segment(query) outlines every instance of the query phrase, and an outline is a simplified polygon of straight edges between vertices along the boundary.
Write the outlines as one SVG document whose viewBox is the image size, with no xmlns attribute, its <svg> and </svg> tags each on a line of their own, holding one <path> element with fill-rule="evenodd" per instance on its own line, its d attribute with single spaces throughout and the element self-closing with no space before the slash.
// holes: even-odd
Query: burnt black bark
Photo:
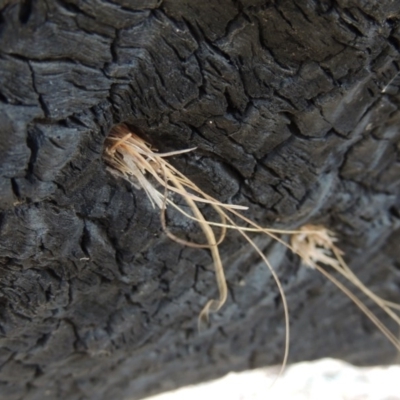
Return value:
<svg viewBox="0 0 400 400">
<path fill-rule="evenodd" d="M 200 308 L 217 292 L 208 250 L 186 248 L 169 240 L 161 230 L 158 212 L 152 208 L 145 194 L 109 173 L 101 158 L 104 140 L 113 125 L 125 122 L 161 150 L 175 150 L 198 146 L 195 152 L 175 158 L 172 162 L 215 198 L 250 206 L 246 215 L 265 225 L 292 228 L 307 223 L 320 223 L 337 232 L 350 265 L 368 286 L 384 297 L 399 301 L 400 178 L 399 81 L 400 1 L 322 0 L 223 0 L 219 1 L 175 0 L 12 0 L 0 2 L 0 397 L 5 400 L 64 399 L 136 399 L 181 385 L 216 377 L 230 371 L 281 363 L 284 339 L 282 303 L 270 274 L 238 234 L 231 233 L 221 247 L 230 293 L 226 306 L 211 318 L 211 327 L 199 335 L 196 323 Z M 280 245 L 255 236 L 281 277 L 291 310 L 292 337 L 290 362 L 330 356 L 361 364 L 392 362 L 395 356 L 392 347 L 347 298 L 315 272 L 305 268 Z M 171 219 L 174 231 L 197 239 L 193 226 L 179 216 Z"/>
</svg>

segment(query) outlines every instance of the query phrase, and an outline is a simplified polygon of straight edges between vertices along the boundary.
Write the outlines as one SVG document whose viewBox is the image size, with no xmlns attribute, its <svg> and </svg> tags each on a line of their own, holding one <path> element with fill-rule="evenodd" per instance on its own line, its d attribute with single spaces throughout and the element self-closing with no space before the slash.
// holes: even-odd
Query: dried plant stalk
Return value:
<svg viewBox="0 0 400 400">
<path fill-rule="evenodd" d="M 219 293 L 219 298 L 209 300 L 201 312 L 199 318 L 199 328 L 207 320 L 209 313 L 218 311 L 227 300 L 227 286 L 218 246 L 224 240 L 227 229 L 237 230 L 255 250 L 270 270 L 279 290 L 284 310 L 285 326 L 285 347 L 281 372 L 284 368 L 288 358 L 290 334 L 289 325 L 289 313 L 286 298 L 279 278 L 266 257 L 249 236 L 247 232 L 253 232 L 266 234 L 300 256 L 303 262 L 310 267 L 319 271 L 349 297 L 371 320 L 392 343 L 400 351 L 400 342 L 396 337 L 357 296 L 321 266 L 329 266 L 352 283 L 380 307 L 400 326 L 400 318 L 393 310 L 400 309 L 400 305 L 384 300 L 369 290 L 354 274 L 343 260 L 343 254 L 335 244 L 337 240 L 333 233 L 321 226 L 307 225 L 297 230 L 283 230 L 263 228 L 241 213 L 248 207 L 222 203 L 205 193 L 184 175 L 164 159 L 168 157 L 192 151 L 195 149 L 182 150 L 166 153 L 159 153 L 125 125 L 119 125 L 112 130 L 105 143 L 104 158 L 111 172 L 126 179 L 136 187 L 144 189 L 153 206 L 160 209 L 161 222 L 165 232 L 172 240 L 187 246 L 209 249 L 213 259 Z M 165 211 L 167 206 L 171 206 L 188 218 L 197 222 L 205 237 L 206 243 L 202 244 L 190 242 L 180 238 L 170 232 L 166 224 Z M 220 217 L 220 222 L 207 221 L 196 203 L 205 203 L 210 205 Z M 192 215 L 186 212 L 169 198 L 170 192 L 180 195 L 192 211 Z M 217 241 L 212 227 L 221 227 L 221 234 Z M 277 235 L 282 234 L 291 235 L 291 245 Z M 244 225 L 238 225 L 233 218 L 240 219 Z M 151 182 L 147 176 L 153 177 L 155 183 Z M 160 186 L 161 191 L 155 188 Z"/>
<path fill-rule="evenodd" d="M 331 274 L 321 267 L 321 264 L 329 266 L 345 278 L 379 306 L 400 328 L 400 318 L 392 309 L 399 309 L 400 305 L 385 300 L 375 294 L 362 283 L 351 270 L 343 259 L 343 252 L 334 243 L 338 241 L 333 233 L 322 226 L 306 225 L 301 228 L 299 233 L 293 235 L 291 239 L 292 250 L 299 255 L 304 263 L 310 267 L 317 270 L 325 276 L 349 297 L 368 317 L 400 352 L 400 343 L 398 337 L 389 330 L 362 301 Z"/>
</svg>

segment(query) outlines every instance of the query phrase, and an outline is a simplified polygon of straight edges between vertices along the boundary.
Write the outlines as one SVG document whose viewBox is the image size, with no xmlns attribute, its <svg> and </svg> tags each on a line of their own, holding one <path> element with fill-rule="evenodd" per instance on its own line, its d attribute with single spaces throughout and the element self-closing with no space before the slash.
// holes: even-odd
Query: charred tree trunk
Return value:
<svg viewBox="0 0 400 400">
<path fill-rule="evenodd" d="M 167 238 L 160 227 L 159 212 L 153 209 L 145 194 L 109 173 L 102 159 L 103 142 L 114 124 L 127 123 L 160 150 L 170 151 L 198 146 L 197 150 L 172 161 L 206 192 L 221 200 L 250 206 L 246 215 L 264 225 L 294 228 L 306 223 L 320 223 L 337 232 L 348 262 L 365 283 L 383 297 L 399 301 L 400 178 L 399 45 L 400 2 L 348 0 L 220 0 L 205 1 L 189 0 L 3 0 L 0 4 L 0 319 L 0 398 L 6 400 L 62 399 L 67 400 L 136 399 L 181 385 L 221 376 L 225 372 L 281 363 L 284 339 L 282 303 L 270 273 L 237 233 L 231 233 L 221 247 L 230 294 L 225 307 L 211 318 L 209 330 L 197 333 L 197 316 L 205 302 L 217 292 L 209 251 L 181 246 Z M 292 330 L 290 362 L 330 356 L 357 363 L 393 362 L 394 352 L 390 344 L 342 293 L 276 243 L 254 236 L 281 276 L 290 306 Z M 170 221 L 176 233 L 197 237 L 189 222 L 178 216 Z"/>
</svg>

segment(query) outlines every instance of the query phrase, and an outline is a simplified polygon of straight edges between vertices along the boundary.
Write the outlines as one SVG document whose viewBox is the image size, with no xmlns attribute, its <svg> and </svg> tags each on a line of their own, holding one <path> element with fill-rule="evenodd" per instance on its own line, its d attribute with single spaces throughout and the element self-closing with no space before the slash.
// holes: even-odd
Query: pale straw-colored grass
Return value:
<svg viewBox="0 0 400 400">
<path fill-rule="evenodd" d="M 181 150 L 165 153 L 159 153 L 148 143 L 134 133 L 125 125 L 120 125 L 113 128 L 105 143 L 104 159 L 112 173 L 122 177 L 130 182 L 136 187 L 144 190 L 154 208 L 160 209 L 161 223 L 166 234 L 173 240 L 186 246 L 208 249 L 212 255 L 219 294 L 218 299 L 209 299 L 199 316 L 199 329 L 208 321 L 209 312 L 217 312 L 226 301 L 228 291 L 222 262 L 219 251 L 219 246 L 225 238 L 228 228 L 238 231 L 249 244 L 253 247 L 270 271 L 281 295 L 284 312 L 285 326 L 285 347 L 282 365 L 282 371 L 288 359 L 290 333 L 288 304 L 280 280 L 267 258 L 247 233 L 266 234 L 299 256 L 304 264 L 320 272 L 348 296 L 370 319 L 394 345 L 400 352 L 400 341 L 354 293 L 330 273 L 325 267 L 329 267 L 344 277 L 379 306 L 400 326 L 400 318 L 393 310 L 400 310 L 400 305 L 385 300 L 374 294 L 357 278 L 344 261 L 342 252 L 336 245 L 337 240 L 334 234 L 323 226 L 306 225 L 297 230 L 281 230 L 262 227 L 242 214 L 248 207 L 223 203 L 205 193 L 181 172 L 171 165 L 165 158 L 193 151 L 194 149 Z M 197 222 L 205 237 L 205 243 L 194 243 L 178 237 L 168 230 L 165 214 L 167 207 L 172 207 L 186 217 Z M 219 217 L 219 221 L 207 220 L 198 206 L 199 203 L 207 204 L 215 210 Z M 191 213 L 186 212 L 171 199 L 171 192 L 179 195 L 190 208 Z M 280 234 L 291 235 L 290 244 L 280 238 Z M 218 239 L 214 231 L 215 226 L 221 228 Z M 239 225 L 236 221 L 241 221 Z"/>
</svg>

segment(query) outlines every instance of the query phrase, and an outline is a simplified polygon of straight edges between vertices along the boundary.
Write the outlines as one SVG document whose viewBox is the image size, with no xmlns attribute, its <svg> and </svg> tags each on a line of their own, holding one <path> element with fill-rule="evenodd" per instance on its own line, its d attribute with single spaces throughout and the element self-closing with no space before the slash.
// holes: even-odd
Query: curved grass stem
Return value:
<svg viewBox="0 0 400 400">
<path fill-rule="evenodd" d="M 333 233 L 323 227 L 307 225 L 295 230 L 273 229 L 262 227 L 241 213 L 248 207 L 222 203 L 205 193 L 182 173 L 163 158 L 183 154 L 195 149 L 189 149 L 164 153 L 158 153 L 146 142 L 134 133 L 124 124 L 113 129 L 106 141 L 104 156 L 105 160 L 112 170 L 134 184 L 144 189 L 153 206 L 160 209 L 161 224 L 168 237 L 183 245 L 198 248 L 205 248 L 210 251 L 213 261 L 219 294 L 218 299 L 210 299 L 201 311 L 199 318 L 199 328 L 208 319 L 209 313 L 218 311 L 226 301 L 228 293 L 224 270 L 218 246 L 225 240 L 227 229 L 237 230 L 257 253 L 269 269 L 281 295 L 285 322 L 285 347 L 281 372 L 287 363 L 289 351 L 290 330 L 288 305 L 283 288 L 278 276 L 265 255 L 247 234 L 251 232 L 265 234 L 299 256 L 305 264 L 319 271 L 353 301 L 400 352 L 400 341 L 357 296 L 320 265 L 329 266 L 360 290 L 380 307 L 400 328 L 400 317 L 392 310 L 400 310 L 400 305 L 383 299 L 376 295 L 361 282 L 346 264 L 338 247 L 334 244 L 337 240 Z M 168 229 L 166 221 L 166 206 L 171 206 L 188 219 L 197 222 L 205 238 L 205 244 L 195 243 L 176 236 Z M 211 206 L 219 216 L 220 222 L 207 220 L 199 208 L 198 202 Z M 191 214 L 185 211 L 170 198 L 170 192 L 180 196 L 191 210 Z M 157 185 L 164 190 L 162 194 L 149 180 L 146 175 L 153 177 Z M 278 235 L 291 235 L 291 241 L 289 244 Z M 218 240 L 216 238 L 213 227 L 221 228 Z M 234 221 L 239 220 L 240 224 Z"/>
</svg>

